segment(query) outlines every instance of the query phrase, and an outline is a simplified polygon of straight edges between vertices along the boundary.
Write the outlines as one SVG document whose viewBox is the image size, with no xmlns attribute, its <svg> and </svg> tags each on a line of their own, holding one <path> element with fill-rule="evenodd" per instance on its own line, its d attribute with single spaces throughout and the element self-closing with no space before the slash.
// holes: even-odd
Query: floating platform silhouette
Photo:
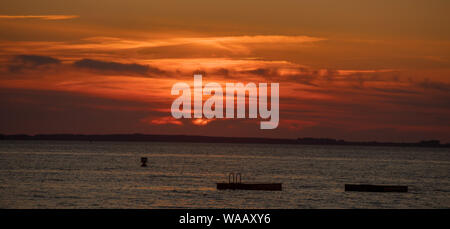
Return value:
<svg viewBox="0 0 450 229">
<path fill-rule="evenodd" d="M 349 191 L 368 192 L 408 192 L 408 186 L 387 185 L 379 185 L 361 184 L 345 184 L 345 191 Z"/>
<path fill-rule="evenodd" d="M 233 174 L 235 173 L 230 173 L 228 177 L 229 181 L 228 183 L 217 183 L 217 189 L 220 190 L 224 190 L 228 189 L 233 190 L 255 190 L 274 191 L 282 191 L 282 183 L 242 183 L 241 180 L 241 174 L 239 173 Z"/>
</svg>

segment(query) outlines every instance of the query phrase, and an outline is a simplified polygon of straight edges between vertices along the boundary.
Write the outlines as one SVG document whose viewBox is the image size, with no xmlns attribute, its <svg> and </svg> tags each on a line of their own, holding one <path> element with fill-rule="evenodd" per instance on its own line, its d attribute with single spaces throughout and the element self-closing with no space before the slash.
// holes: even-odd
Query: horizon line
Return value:
<svg viewBox="0 0 450 229">
<path fill-rule="evenodd" d="M 247 137 L 218 136 L 199 135 L 179 134 L 156 134 L 134 133 L 120 133 L 98 134 L 93 134 L 71 133 L 58 133 L 44 134 L 40 133 L 36 134 L 23 134 L 25 133 L 17 134 L 6 134 L 0 133 L 0 136 L 27 136 L 31 137 L 44 136 L 116 136 L 120 135 L 127 136 L 139 136 L 137 135 L 146 136 L 152 136 L 175 137 L 190 137 L 211 138 L 234 139 L 239 139 L 268 140 L 288 141 L 311 140 L 323 140 L 321 141 L 329 140 L 334 141 L 337 143 L 352 143 L 356 144 L 360 143 L 365 144 L 369 143 L 382 144 L 416 144 L 430 142 L 436 142 L 441 145 L 449 145 L 450 142 L 443 143 L 438 139 L 424 139 L 416 141 L 388 141 L 366 140 L 348 140 L 336 138 L 326 137 L 307 137 L 285 138 L 263 137 L 255 137 L 251 136 Z"/>
</svg>

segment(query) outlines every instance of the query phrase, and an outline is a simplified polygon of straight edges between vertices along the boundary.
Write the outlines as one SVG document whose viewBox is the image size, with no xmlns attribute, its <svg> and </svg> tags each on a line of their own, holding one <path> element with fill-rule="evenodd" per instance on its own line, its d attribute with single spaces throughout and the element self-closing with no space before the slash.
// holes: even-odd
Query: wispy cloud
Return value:
<svg viewBox="0 0 450 229">
<path fill-rule="evenodd" d="M 76 15 L 0 15 L 0 19 L 31 19 L 50 20 L 64 20 L 77 18 L 80 16 Z"/>
<path fill-rule="evenodd" d="M 317 42 L 327 40 L 326 38 L 306 36 L 294 36 L 272 35 L 259 35 L 255 36 L 237 36 L 203 37 L 180 37 L 168 39 L 142 40 L 132 40 L 109 37 L 96 37 L 86 38 L 85 40 L 93 43 L 94 44 L 123 49 L 133 48 L 174 46 L 194 44 L 227 49 L 234 47 L 234 45 L 253 44 L 281 44 L 292 43 L 292 44 Z"/>
<path fill-rule="evenodd" d="M 156 74 L 162 75 L 164 72 L 157 68 L 152 67 L 147 65 L 143 65 L 134 63 L 124 63 L 105 61 L 90 59 L 82 59 L 82 60 L 75 61 L 73 65 L 78 68 L 81 68 L 106 72 L 113 73 L 119 73 L 123 74 L 129 73 L 141 75 Z"/>
<path fill-rule="evenodd" d="M 62 63 L 59 59 L 47 56 L 33 55 L 18 55 L 13 58 L 10 62 L 8 68 L 11 73 L 15 72 L 19 72 L 24 69 L 36 69 L 41 66 L 50 65 L 54 65 Z"/>
<path fill-rule="evenodd" d="M 27 42 L 20 44 L 16 42 L 4 45 L 13 46 L 21 46 L 25 45 L 36 48 L 43 48 L 49 50 L 88 50 L 93 51 L 136 49 L 163 48 L 176 47 L 178 52 L 183 51 L 179 48 L 195 47 L 197 50 L 201 48 L 210 50 L 217 49 L 229 51 L 234 53 L 238 52 L 247 51 L 253 47 L 253 45 L 266 47 L 270 45 L 277 47 L 281 45 L 292 44 L 301 44 L 312 43 L 326 40 L 325 38 L 302 36 L 225 36 L 221 37 L 184 37 L 164 39 L 137 39 L 139 40 L 117 38 L 113 37 L 91 37 L 83 39 L 81 42 Z"/>
</svg>

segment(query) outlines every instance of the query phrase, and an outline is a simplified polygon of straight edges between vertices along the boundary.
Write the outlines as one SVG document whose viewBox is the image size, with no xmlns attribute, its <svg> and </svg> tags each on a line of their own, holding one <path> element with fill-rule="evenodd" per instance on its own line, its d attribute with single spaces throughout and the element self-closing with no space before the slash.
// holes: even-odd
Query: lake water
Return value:
<svg viewBox="0 0 450 229">
<path fill-rule="evenodd" d="M 442 148 L 327 146 L 242 144 L 131 142 L 91 142 L 35 141 L 0 141 L 0 208 L 308 208 L 450 208 L 450 150 Z M 241 172 L 243 182 L 283 182 L 283 192 L 260 191 L 216 191 L 216 182 L 228 182 L 227 174 L 231 172 Z M 344 183 L 360 183 L 405 185 L 409 186 L 409 193 L 374 193 L 344 192 Z M 148 167 L 140 167 L 140 157 L 148 157 Z"/>
</svg>

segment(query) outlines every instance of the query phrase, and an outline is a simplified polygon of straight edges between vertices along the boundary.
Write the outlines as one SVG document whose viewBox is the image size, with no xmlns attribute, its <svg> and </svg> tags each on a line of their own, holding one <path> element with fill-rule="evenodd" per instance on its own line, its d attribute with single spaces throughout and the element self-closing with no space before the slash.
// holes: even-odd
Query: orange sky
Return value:
<svg viewBox="0 0 450 229">
<path fill-rule="evenodd" d="M 428 139 L 450 140 L 450 30 L 449 1 L 443 0 L 378 1 L 330 0 L 306 1 L 226 1 L 114 1 L 17 1 L 0 4 L 0 133 L 12 134 L 61 133 L 118 133 L 187 134 L 223 136 L 252 136 L 293 138 L 300 137 L 326 137 L 350 140 L 413 141 Z M 280 126 L 274 130 L 259 130 L 259 120 L 174 120 L 170 114 L 170 104 L 177 97 L 170 94 L 171 86 L 178 81 L 192 84 L 193 72 L 205 72 L 205 82 L 276 82 L 280 83 Z"/>
</svg>

